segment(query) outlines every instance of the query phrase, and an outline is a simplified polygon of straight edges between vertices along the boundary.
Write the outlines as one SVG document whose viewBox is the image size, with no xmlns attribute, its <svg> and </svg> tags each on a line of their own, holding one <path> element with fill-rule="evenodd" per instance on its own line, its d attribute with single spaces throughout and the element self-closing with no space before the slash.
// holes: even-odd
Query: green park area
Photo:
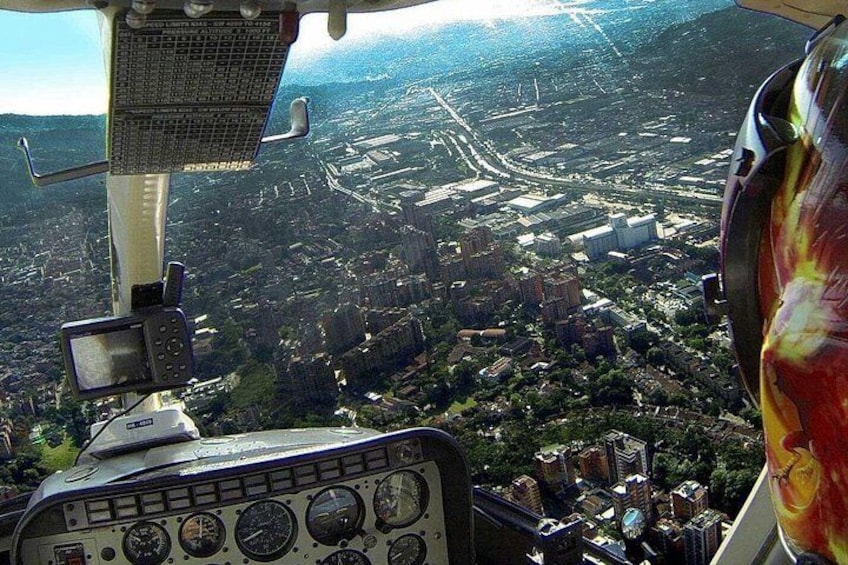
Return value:
<svg viewBox="0 0 848 565">
<path fill-rule="evenodd" d="M 76 457 L 79 449 L 73 445 L 72 440 L 66 436 L 61 444 L 51 448 L 47 443 L 41 444 L 41 463 L 50 473 L 60 470 L 65 470 L 73 466 Z"/>
</svg>

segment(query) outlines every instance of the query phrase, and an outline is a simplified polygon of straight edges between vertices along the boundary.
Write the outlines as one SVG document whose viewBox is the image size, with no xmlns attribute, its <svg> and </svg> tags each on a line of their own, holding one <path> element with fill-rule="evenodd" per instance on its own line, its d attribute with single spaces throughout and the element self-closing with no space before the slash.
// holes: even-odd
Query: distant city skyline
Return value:
<svg viewBox="0 0 848 565">
<path fill-rule="evenodd" d="M 0 67 L 3 79 L 0 83 L 0 114 L 63 115 L 104 114 L 107 107 L 105 66 L 101 45 L 99 17 L 92 11 L 80 11 L 54 14 L 28 14 L 3 11 L 0 15 Z M 398 11 L 364 15 L 353 14 L 349 17 L 348 32 L 338 47 L 326 33 L 326 16 L 316 14 L 303 17 L 300 37 L 292 52 L 289 64 L 292 68 L 301 70 L 315 58 L 335 48 L 343 49 L 350 45 L 388 36 L 402 37 L 412 32 L 436 28 L 457 21 L 491 22 L 500 18 L 533 17 L 586 9 L 597 0 L 439 0 L 423 5 Z"/>
</svg>

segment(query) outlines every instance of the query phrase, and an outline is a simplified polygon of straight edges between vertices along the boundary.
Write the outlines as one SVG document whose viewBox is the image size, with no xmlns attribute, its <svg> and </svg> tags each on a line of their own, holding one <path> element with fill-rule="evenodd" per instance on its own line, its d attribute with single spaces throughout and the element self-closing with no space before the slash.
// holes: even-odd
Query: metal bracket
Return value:
<svg viewBox="0 0 848 565">
<path fill-rule="evenodd" d="M 723 316 L 727 315 L 728 305 L 724 295 L 724 291 L 717 274 L 708 274 L 701 277 L 701 285 L 702 295 L 704 302 L 704 313 L 708 325 L 715 325 L 720 321 Z"/>
<path fill-rule="evenodd" d="M 109 161 L 105 161 L 95 162 L 80 166 L 62 170 L 52 173 L 40 174 L 36 172 L 34 167 L 30 149 L 26 138 L 22 136 L 19 140 L 17 145 L 25 154 L 31 179 L 34 185 L 38 187 L 48 186 L 56 183 L 84 178 L 109 171 Z"/>
<path fill-rule="evenodd" d="M 301 97 L 292 101 L 290 107 L 290 116 L 291 128 L 288 133 L 283 134 L 267 136 L 261 138 L 261 144 L 294 140 L 302 138 L 308 135 L 310 128 L 309 121 L 308 104 L 309 100 L 305 97 Z"/>
<path fill-rule="evenodd" d="M 31 180 L 36 187 L 43 187 L 58 183 L 82 178 L 108 172 L 110 168 L 110 161 L 101 161 L 50 173 L 43 174 L 36 172 L 27 138 L 23 137 L 18 140 L 18 146 L 25 154 Z M 262 144 L 284 141 L 292 141 L 305 137 L 310 131 L 308 107 L 308 99 L 303 96 L 292 101 L 290 108 L 291 129 L 285 134 L 266 136 L 261 138 Z"/>
</svg>

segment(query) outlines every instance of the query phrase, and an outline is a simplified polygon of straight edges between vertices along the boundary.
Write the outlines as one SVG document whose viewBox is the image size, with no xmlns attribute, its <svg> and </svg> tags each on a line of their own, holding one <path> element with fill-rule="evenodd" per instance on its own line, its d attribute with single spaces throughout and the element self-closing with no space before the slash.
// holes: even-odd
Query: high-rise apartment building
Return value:
<svg viewBox="0 0 848 565">
<path fill-rule="evenodd" d="M 357 305 L 346 303 L 341 305 L 332 312 L 325 314 L 322 321 L 328 352 L 335 354 L 342 353 L 357 345 L 365 340 L 365 318 Z"/>
<path fill-rule="evenodd" d="M 709 504 L 708 488 L 693 480 L 686 480 L 671 492 L 672 513 L 674 517 L 684 522 L 690 520 L 708 508 Z"/>
<path fill-rule="evenodd" d="M 534 468 L 537 479 L 544 485 L 556 489 L 571 484 L 576 480 L 574 467 L 571 461 L 572 451 L 569 447 L 562 445 L 550 445 L 542 448 L 534 454 Z"/>
<path fill-rule="evenodd" d="M 721 515 L 713 509 L 706 509 L 684 525 L 683 530 L 685 557 L 686 565 L 708 565 L 715 554 L 721 542 Z"/>
<path fill-rule="evenodd" d="M 646 442 L 617 430 L 612 430 L 604 436 L 604 446 L 607 456 L 610 483 L 614 484 L 633 474 L 649 475 Z"/>
<path fill-rule="evenodd" d="M 634 508 L 641 511 L 646 520 L 650 522 L 653 516 L 652 505 L 652 491 L 650 479 L 646 476 L 641 474 L 633 474 L 628 476 L 623 480 L 615 484 L 610 491 L 613 496 L 613 502 L 617 519 L 620 521 L 627 509 Z"/>
<path fill-rule="evenodd" d="M 515 502 L 537 514 L 544 515 L 540 489 L 537 481 L 531 477 L 526 475 L 522 475 L 512 481 L 511 487 L 510 491 Z"/>
<path fill-rule="evenodd" d="M 600 447 L 596 446 L 592 446 L 582 450 L 578 456 L 581 477 L 586 480 L 601 482 L 609 482 L 609 465 L 607 459 L 606 451 Z"/>
</svg>

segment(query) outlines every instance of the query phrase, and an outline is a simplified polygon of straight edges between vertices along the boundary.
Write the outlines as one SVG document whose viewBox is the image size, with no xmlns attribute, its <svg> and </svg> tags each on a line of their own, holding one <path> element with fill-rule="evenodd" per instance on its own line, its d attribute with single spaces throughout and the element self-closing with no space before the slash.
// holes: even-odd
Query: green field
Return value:
<svg viewBox="0 0 848 565">
<path fill-rule="evenodd" d="M 51 448 L 46 443 L 41 446 L 42 452 L 42 462 L 47 469 L 51 472 L 68 469 L 72 466 L 79 449 L 72 445 L 70 438 L 66 437 L 64 442 L 55 448 Z"/>
<path fill-rule="evenodd" d="M 454 414 L 458 414 L 467 409 L 476 406 L 477 404 L 473 397 L 470 396 L 466 398 L 464 402 L 460 402 L 459 400 L 455 400 L 448 409 L 447 412 L 452 415 Z"/>
</svg>

